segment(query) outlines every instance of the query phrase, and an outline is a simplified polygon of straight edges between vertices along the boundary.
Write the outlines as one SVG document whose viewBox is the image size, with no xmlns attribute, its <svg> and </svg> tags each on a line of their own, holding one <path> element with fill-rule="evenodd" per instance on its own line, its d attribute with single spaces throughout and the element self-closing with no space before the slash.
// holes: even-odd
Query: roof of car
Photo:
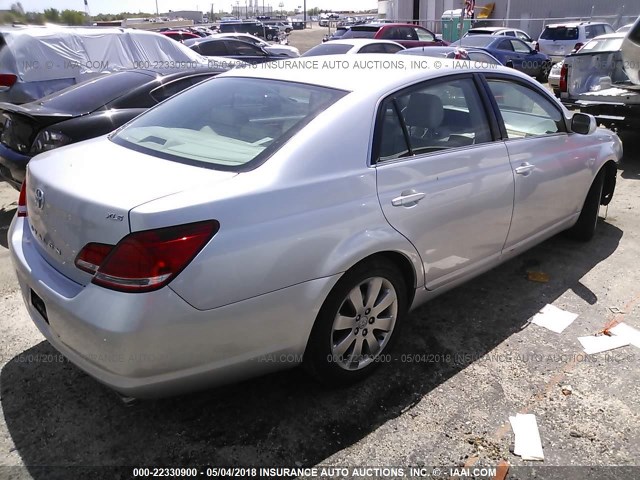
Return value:
<svg viewBox="0 0 640 480">
<path fill-rule="evenodd" d="M 615 32 L 613 33 L 604 34 L 593 38 L 592 40 L 615 39 L 618 38 L 625 38 L 626 36 L 626 32 Z"/>
<path fill-rule="evenodd" d="M 488 26 L 490 27 L 475 27 L 468 30 L 471 31 L 476 31 L 480 30 L 489 31 L 493 31 L 512 30 L 519 30 L 517 29 L 505 27 L 494 27 Z"/>
<path fill-rule="evenodd" d="M 570 22 L 551 24 L 546 25 L 545 28 L 571 27 L 576 27 L 582 25 L 598 25 L 602 24 L 607 25 L 609 23 L 605 22 L 583 21 L 581 22 Z"/>
<path fill-rule="evenodd" d="M 373 92 L 384 91 L 405 86 L 420 80 L 438 76 L 441 71 L 453 69 L 458 64 L 448 59 L 427 57 L 417 66 L 404 57 L 387 54 L 364 54 L 352 55 L 344 54 L 318 57 L 304 57 L 280 60 L 243 68 L 237 68 L 222 74 L 217 78 L 230 77 L 249 77 L 302 83 L 355 92 Z M 527 78 L 527 76 L 507 67 L 494 67 L 490 69 L 477 68 L 477 71 L 500 71 Z M 435 64 L 429 68 L 424 68 L 424 62 L 432 62 Z"/>
<path fill-rule="evenodd" d="M 401 46 L 400 44 L 394 41 L 388 40 L 379 39 L 363 38 L 357 38 L 345 39 L 339 38 L 341 39 L 332 40 L 331 43 L 332 45 L 339 44 L 343 44 L 357 46 L 361 46 L 374 43 L 379 43 L 390 44 L 394 45 Z"/>
</svg>

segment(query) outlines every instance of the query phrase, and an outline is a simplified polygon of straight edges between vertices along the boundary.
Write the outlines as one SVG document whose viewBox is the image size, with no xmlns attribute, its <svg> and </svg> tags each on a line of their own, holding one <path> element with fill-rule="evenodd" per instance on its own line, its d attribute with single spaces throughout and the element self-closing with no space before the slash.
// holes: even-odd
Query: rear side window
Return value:
<svg viewBox="0 0 640 480">
<path fill-rule="evenodd" d="M 511 41 L 507 39 L 500 41 L 497 47 L 498 49 L 503 50 L 510 51 L 514 51 L 514 49 Z"/>
<path fill-rule="evenodd" d="M 530 88 L 515 82 L 502 80 L 488 79 L 489 86 L 498 105 L 509 139 L 516 139 L 560 133 L 566 131 L 561 111 L 541 94 Z"/>
<path fill-rule="evenodd" d="M 224 41 L 211 41 L 207 42 L 203 42 L 199 44 L 199 51 L 202 55 L 209 56 L 223 56 L 227 55 L 227 49 Z"/>
<path fill-rule="evenodd" d="M 598 24 L 596 25 L 587 25 L 583 28 L 585 28 L 585 38 L 590 39 L 597 37 L 595 36 L 603 35 L 605 32 L 604 25 Z"/>
<path fill-rule="evenodd" d="M 417 35 L 419 41 L 430 42 L 436 41 L 435 40 L 435 36 L 430 32 L 424 29 L 416 27 L 414 27 L 414 29 Z"/>
<path fill-rule="evenodd" d="M 320 113 L 348 93 L 340 90 L 282 81 L 233 77 L 224 77 L 205 82 L 185 91 L 141 115 L 111 138 L 115 143 L 151 155 L 182 163 L 224 170 L 238 171 L 247 169 L 249 164 L 259 164 L 280 148 L 284 143 Z"/>
<path fill-rule="evenodd" d="M 488 142 L 492 140 L 488 121 L 474 82 L 470 77 L 429 83 L 420 87 L 410 89 L 386 100 L 381 110 L 379 122 L 380 134 L 378 146 L 378 161 L 390 160 L 410 155 L 416 155 Z"/>
<path fill-rule="evenodd" d="M 545 27 L 545 28 L 540 37 L 540 39 L 549 40 L 578 40 L 578 27 L 561 27 Z"/>
</svg>

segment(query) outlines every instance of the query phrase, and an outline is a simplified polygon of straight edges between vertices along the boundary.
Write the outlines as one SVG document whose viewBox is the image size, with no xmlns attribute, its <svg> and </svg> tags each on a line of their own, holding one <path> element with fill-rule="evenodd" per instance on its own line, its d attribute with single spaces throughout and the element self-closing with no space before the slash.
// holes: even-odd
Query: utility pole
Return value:
<svg viewBox="0 0 640 480">
<path fill-rule="evenodd" d="M 159 0 L 156 0 L 156 14 L 159 18 L 159 16 L 158 1 Z"/>
<path fill-rule="evenodd" d="M 459 28 L 459 39 L 462 39 L 464 26 L 465 11 L 466 5 L 466 1 L 464 0 L 460 0 L 462 1 L 462 5 L 461 12 L 459 19 L 460 23 Z"/>
<path fill-rule="evenodd" d="M 304 12 L 303 17 L 304 25 L 305 27 L 303 28 L 306 28 L 307 16 L 307 7 L 306 0 L 304 0 L 303 5 Z"/>
</svg>

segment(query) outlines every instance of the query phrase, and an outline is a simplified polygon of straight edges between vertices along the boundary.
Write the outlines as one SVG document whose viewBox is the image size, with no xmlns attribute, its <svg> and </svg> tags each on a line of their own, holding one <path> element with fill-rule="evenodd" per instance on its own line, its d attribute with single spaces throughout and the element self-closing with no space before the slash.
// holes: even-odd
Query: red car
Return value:
<svg viewBox="0 0 640 480">
<path fill-rule="evenodd" d="M 194 38 L 197 39 L 202 38 L 194 33 L 183 31 L 178 31 L 169 30 L 165 31 L 158 32 L 164 35 L 177 41 L 182 42 L 185 40 Z"/>
<path fill-rule="evenodd" d="M 399 23 L 390 23 L 374 24 L 354 25 L 340 38 L 344 39 L 353 38 L 366 38 L 392 40 L 402 45 L 407 48 L 427 46 L 447 46 L 448 42 L 437 39 L 434 33 L 425 28 L 418 25 Z"/>
</svg>

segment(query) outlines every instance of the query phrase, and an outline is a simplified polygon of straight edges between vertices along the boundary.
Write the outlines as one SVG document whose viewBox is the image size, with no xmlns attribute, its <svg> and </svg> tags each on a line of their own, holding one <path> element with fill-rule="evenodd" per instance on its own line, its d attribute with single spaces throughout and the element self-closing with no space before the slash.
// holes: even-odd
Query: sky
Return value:
<svg viewBox="0 0 640 480">
<path fill-rule="evenodd" d="M 102 13 L 119 13 L 125 11 L 135 12 L 144 11 L 152 13 L 156 11 L 156 0 L 88 0 L 90 14 L 95 15 Z M 213 2 L 214 11 L 231 11 L 232 5 L 236 5 L 236 0 L 157 0 L 160 13 L 170 10 L 192 10 L 209 11 Z M 306 0 L 307 9 L 317 7 L 328 10 L 365 10 L 377 8 L 377 0 Z M 84 0 L 20 0 L 25 11 L 42 11 L 47 8 L 55 8 L 59 10 L 70 9 L 84 11 Z M 284 8 L 291 10 L 303 5 L 303 0 L 264 0 L 265 7 L 271 5 L 274 10 L 278 10 L 280 2 L 284 3 Z M 0 9 L 9 9 L 11 4 L 18 0 L 0 0 Z M 238 0 L 240 5 L 244 8 L 245 0 Z M 262 6 L 262 0 L 259 0 L 259 5 Z"/>
</svg>

